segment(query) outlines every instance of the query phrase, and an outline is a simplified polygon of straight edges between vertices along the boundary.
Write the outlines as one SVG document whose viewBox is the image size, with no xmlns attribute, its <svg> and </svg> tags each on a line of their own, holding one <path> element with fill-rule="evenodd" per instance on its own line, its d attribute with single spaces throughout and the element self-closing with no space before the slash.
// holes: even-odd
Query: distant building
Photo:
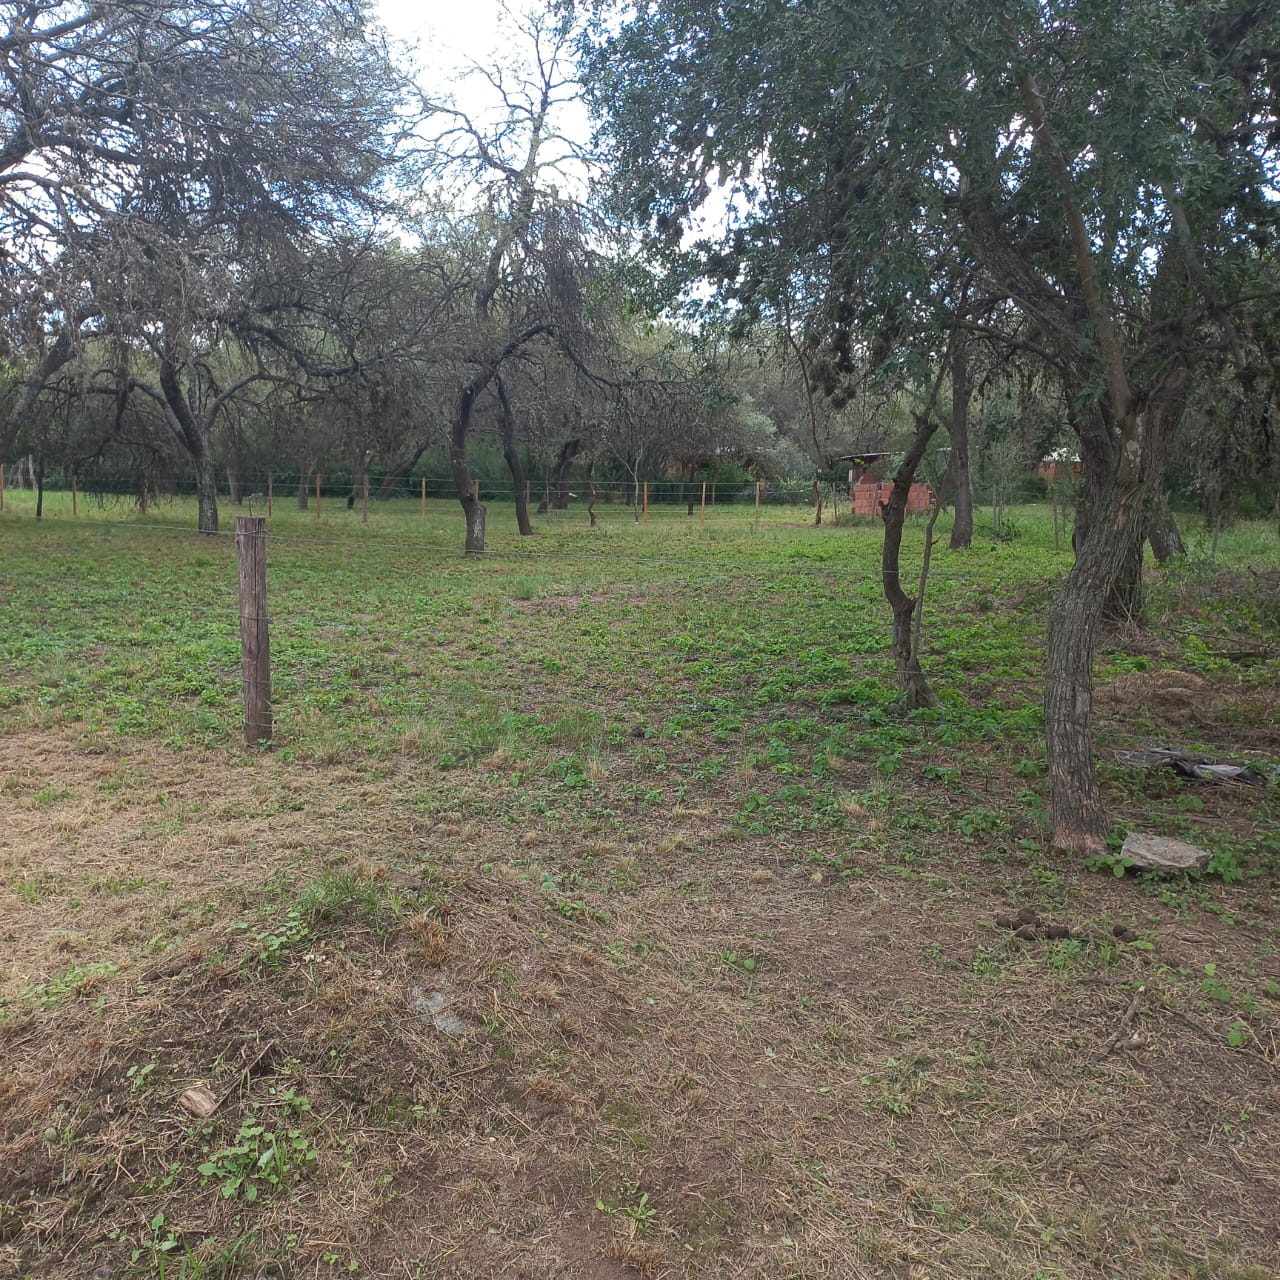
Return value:
<svg viewBox="0 0 1280 1280">
<path fill-rule="evenodd" d="M 1068 449 L 1063 448 L 1052 452 L 1040 461 L 1037 474 L 1049 484 L 1080 477 L 1082 473 L 1082 464 L 1080 458 Z"/>
</svg>

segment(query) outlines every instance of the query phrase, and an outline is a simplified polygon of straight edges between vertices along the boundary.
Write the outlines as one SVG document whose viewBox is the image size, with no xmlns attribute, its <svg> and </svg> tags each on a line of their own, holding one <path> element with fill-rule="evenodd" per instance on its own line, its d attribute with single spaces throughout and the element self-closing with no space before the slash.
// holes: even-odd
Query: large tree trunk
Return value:
<svg viewBox="0 0 1280 1280">
<path fill-rule="evenodd" d="M 888 503 L 883 504 L 881 513 L 885 527 L 882 561 L 882 582 L 884 594 L 891 608 L 893 623 L 893 652 L 899 681 L 907 693 L 908 707 L 917 709 L 936 706 L 936 699 L 920 665 L 915 639 L 917 630 L 913 624 L 916 601 L 903 590 L 900 568 L 900 548 L 907 504 L 916 469 L 937 426 L 930 410 L 917 417 L 916 434 L 910 449 L 895 476 Z"/>
<path fill-rule="evenodd" d="M 566 441 L 559 451 L 548 478 L 547 491 L 538 509 L 538 514 L 545 514 L 549 504 L 557 510 L 567 510 L 569 498 L 568 476 L 574 461 L 581 451 L 581 437 L 575 437 Z"/>
<path fill-rule="evenodd" d="M 503 383 L 499 379 L 498 392 L 501 412 L 499 420 L 502 451 L 513 481 L 518 529 L 522 536 L 532 536 L 534 532 L 529 516 L 526 486 L 526 473 L 520 457 L 515 436 L 514 414 Z"/>
<path fill-rule="evenodd" d="M 1045 733 L 1055 845 L 1092 857 L 1106 851 L 1107 822 L 1095 769 L 1092 733 L 1093 656 L 1100 624 L 1140 616 L 1142 555 L 1149 505 L 1161 479 L 1167 448 L 1182 412 L 1182 394 L 1188 371 L 1185 367 L 1175 369 L 1147 405 L 1139 430 L 1130 426 L 1121 437 L 1137 444 L 1122 451 L 1096 420 L 1080 429 L 1087 497 L 1083 500 L 1074 537 L 1076 559 L 1050 611 L 1045 684 Z"/>
<path fill-rule="evenodd" d="M 311 478 L 314 471 L 314 465 L 301 466 L 297 494 L 297 507 L 299 511 L 308 511 L 311 484 Z"/>
<path fill-rule="evenodd" d="M 956 331 L 952 356 L 952 407 L 950 423 L 951 453 L 949 466 L 954 490 L 955 515 L 950 542 L 951 549 L 970 547 L 973 533 L 973 498 L 969 456 L 968 416 L 970 392 L 967 363 L 966 340 L 962 331 Z"/>
<path fill-rule="evenodd" d="M 1045 691 L 1045 734 L 1051 793 L 1054 843 L 1090 857 L 1105 852 L 1107 824 L 1094 765 L 1092 731 L 1093 655 L 1098 628 L 1114 586 L 1132 558 L 1132 543 L 1142 527 L 1141 493 L 1131 488 L 1123 492 L 1118 483 L 1111 483 L 1092 500 L 1088 527 L 1079 539 L 1076 559 L 1050 611 Z"/>
<path fill-rule="evenodd" d="M 1118 540 L 1114 547 L 1115 569 L 1107 578 L 1106 592 L 1097 618 L 1109 626 L 1122 626 L 1142 619 L 1144 608 L 1142 574 L 1145 522 L 1140 520 L 1124 527 L 1123 531 L 1113 529 L 1110 536 Z M 1116 485 L 1114 473 L 1115 461 L 1106 450 L 1091 453 L 1086 443 L 1081 447 L 1085 482 L 1081 489 L 1077 503 L 1073 532 L 1073 549 L 1078 559 L 1097 529 L 1103 504 L 1109 502 L 1108 491 Z"/>
</svg>

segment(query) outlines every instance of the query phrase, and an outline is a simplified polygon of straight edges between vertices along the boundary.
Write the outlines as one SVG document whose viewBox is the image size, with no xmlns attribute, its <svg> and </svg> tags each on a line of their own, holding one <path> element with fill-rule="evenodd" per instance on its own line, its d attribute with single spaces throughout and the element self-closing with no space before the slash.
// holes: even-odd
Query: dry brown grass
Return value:
<svg viewBox="0 0 1280 1280">
<path fill-rule="evenodd" d="M 243 1237 L 246 1263 L 224 1276 L 344 1274 L 384 1277 L 1019 1277 L 1259 1278 L 1277 1274 L 1278 1032 L 1274 900 L 1260 885 L 1213 891 L 1216 915 L 1050 861 L 983 863 L 984 848 L 937 843 L 936 860 L 919 868 L 870 853 L 847 880 L 810 865 L 787 837 L 743 834 L 714 801 L 681 815 L 681 842 L 637 812 L 614 842 L 566 836 L 600 864 L 571 888 L 548 893 L 518 827 L 477 818 L 463 801 L 425 821 L 403 799 L 422 780 L 411 775 L 370 783 L 351 772 L 260 761 L 238 764 L 147 750 L 103 757 L 40 735 L 0 741 L 6 799 L 0 931 L 11 951 L 3 989 L 9 996 L 91 961 L 121 966 L 47 1008 L 19 995 L 0 1027 L 0 1266 L 31 1277 L 155 1274 L 128 1265 L 159 1211 L 199 1257 L 212 1258 Z M 318 1152 L 313 1170 L 253 1206 L 225 1199 L 195 1171 L 252 1114 L 283 1125 L 288 1089 L 311 1104 L 292 1119 Z M 257 938 L 326 866 L 357 870 L 351 904 L 281 955 L 278 973 L 254 959 Z M 1049 896 L 1054 915 L 1099 939 L 1122 920 L 1151 948 L 1024 942 L 992 923 L 995 914 Z M 1206 962 L 1225 985 L 1257 994 L 1245 1045 L 1227 1045 L 1236 1010 L 1200 998 Z M 206 1129 L 176 1108 L 178 1094 L 199 1081 L 227 1099 Z M 1142 1051 L 1104 1051 L 1140 983 Z M 446 1034 L 416 1007 L 414 992 L 435 992 L 466 1030 Z M 139 890 L 95 893 L 95 882 L 146 874 Z M 847 852 L 847 841 L 806 835 L 804 851 Z M 356 907 L 367 891 L 385 904 L 376 920 Z M 32 902 L 13 887 L 28 878 L 48 887 Z M 627 1218 L 645 1195 L 652 1219 Z"/>
</svg>

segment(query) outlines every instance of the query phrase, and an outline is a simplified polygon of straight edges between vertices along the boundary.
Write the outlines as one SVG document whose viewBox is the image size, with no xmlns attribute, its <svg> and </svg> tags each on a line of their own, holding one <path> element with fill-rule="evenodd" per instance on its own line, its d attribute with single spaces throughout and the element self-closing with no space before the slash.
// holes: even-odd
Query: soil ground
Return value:
<svg viewBox="0 0 1280 1280">
<path fill-rule="evenodd" d="M 277 750 L 249 756 L 235 746 L 235 673 L 192 621 L 131 651 L 120 635 L 143 620 L 70 617 L 56 653 L 41 629 L 9 628 L 0 768 L 0 1276 L 56 1278 L 447 1277 L 1121 1278 L 1253 1280 L 1280 1275 L 1280 907 L 1276 788 L 1198 784 L 1117 763 L 1115 750 L 1193 735 L 1200 750 L 1272 767 L 1279 753 L 1274 662 L 1204 657 L 1208 646 L 1266 647 L 1246 626 L 1197 646 L 1171 632 L 1118 636 L 1100 660 L 1102 778 L 1116 822 L 1205 840 L 1218 858 L 1213 877 L 1148 879 L 1082 866 L 1046 843 L 1034 715 L 1034 624 L 1048 587 L 1034 578 L 965 590 L 978 619 L 944 616 L 954 645 L 929 659 L 944 686 L 970 667 L 949 718 L 917 725 L 877 698 L 878 658 L 828 654 L 850 640 L 827 588 L 729 561 L 717 587 L 726 619 L 699 633 L 671 579 L 521 581 L 452 569 L 448 600 L 468 600 L 475 628 L 409 653 L 375 630 L 312 623 L 299 592 L 278 664 L 316 674 L 282 689 Z M 472 688 L 445 699 L 448 716 L 479 708 L 453 735 L 409 705 L 373 739 L 366 728 L 429 667 L 484 663 L 492 691 L 514 661 L 490 635 L 521 638 L 521 720 L 498 720 Z M 317 707 L 337 687 L 366 726 L 363 750 L 326 730 Z M 603 662 L 598 624 L 653 641 Z M 222 571 L 205 550 L 164 546 L 198 573 Z M 146 592 L 142 542 L 127 549 L 134 594 Z M 118 571 L 99 559 L 79 579 L 80 596 Z M 210 672 L 202 687 L 171 690 L 168 672 Z M 214 728 L 177 734 L 157 727 L 206 714 Z M 573 700 L 586 699 L 618 710 L 590 720 Z"/>
</svg>

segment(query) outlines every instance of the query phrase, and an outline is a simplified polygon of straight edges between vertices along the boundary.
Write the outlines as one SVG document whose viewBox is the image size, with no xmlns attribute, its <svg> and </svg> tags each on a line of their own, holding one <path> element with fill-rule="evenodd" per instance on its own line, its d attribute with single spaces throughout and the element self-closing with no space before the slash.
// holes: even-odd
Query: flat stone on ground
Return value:
<svg viewBox="0 0 1280 1280">
<path fill-rule="evenodd" d="M 1145 870 L 1179 870 L 1200 869 L 1207 865 L 1212 855 L 1209 850 L 1175 839 L 1142 833 L 1132 832 L 1127 835 L 1121 850 L 1121 857 L 1130 860 L 1135 868 Z"/>
</svg>

